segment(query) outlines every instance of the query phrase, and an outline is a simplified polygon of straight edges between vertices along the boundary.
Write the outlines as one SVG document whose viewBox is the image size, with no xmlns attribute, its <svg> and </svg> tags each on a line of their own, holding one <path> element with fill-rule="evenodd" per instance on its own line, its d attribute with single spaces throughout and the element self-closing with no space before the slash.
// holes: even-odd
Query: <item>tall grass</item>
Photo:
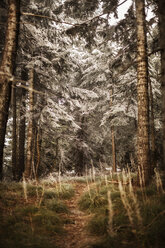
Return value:
<svg viewBox="0 0 165 248">
<path fill-rule="evenodd" d="M 107 248 L 112 247 L 116 248 L 121 247 L 133 247 L 137 248 L 141 247 L 146 248 L 161 248 L 165 247 L 164 233 L 165 231 L 165 191 L 164 191 L 160 173 L 156 170 L 153 182 L 148 186 L 144 188 L 143 174 L 140 170 L 140 174 L 139 172 L 141 182 L 139 187 L 133 186 L 132 181 L 133 181 L 131 171 L 123 171 L 117 178 L 111 175 L 102 177 L 95 184 L 89 185 L 90 189 L 90 196 L 87 192 L 82 196 L 79 202 L 80 209 L 86 211 L 90 212 L 93 214 L 86 228 L 93 234 L 99 235 L 103 236 L 102 242 L 91 245 L 93 247 Z"/>
<path fill-rule="evenodd" d="M 61 182 L 61 186 L 57 183 L 55 184 L 51 184 L 51 189 L 49 183 L 41 184 L 34 182 L 29 182 L 27 183 L 24 179 L 22 183 L 0 183 L 0 201 L 1 199 L 0 208 L 0 247 L 9 248 L 14 248 L 12 247 L 21 248 L 27 247 L 34 248 L 56 248 L 56 243 L 54 240 L 55 235 L 59 234 L 62 235 L 64 234 L 64 230 L 63 226 L 67 221 L 67 215 L 69 214 L 69 210 L 63 201 L 63 199 L 68 199 L 74 195 L 74 190 L 72 185 Z"/>
</svg>

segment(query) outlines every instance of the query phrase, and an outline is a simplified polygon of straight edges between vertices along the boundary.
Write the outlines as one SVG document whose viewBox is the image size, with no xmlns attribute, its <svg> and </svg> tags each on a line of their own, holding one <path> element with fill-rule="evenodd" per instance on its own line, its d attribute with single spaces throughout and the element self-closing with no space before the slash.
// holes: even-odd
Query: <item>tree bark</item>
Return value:
<svg viewBox="0 0 165 248">
<path fill-rule="evenodd" d="M 152 85 L 150 77 L 148 80 L 149 84 L 150 100 L 150 131 L 151 147 L 151 161 L 150 172 L 152 176 L 154 173 L 154 169 L 156 165 L 154 164 L 156 163 L 155 158 L 155 133 L 154 116 L 153 99 Z"/>
<path fill-rule="evenodd" d="M 158 0 L 158 6 L 159 22 L 160 40 L 161 59 L 161 77 L 162 95 L 162 115 L 163 133 L 163 164 L 162 169 L 165 170 L 165 4 L 164 0 Z"/>
<path fill-rule="evenodd" d="M 25 140 L 26 122 L 26 100 L 25 102 L 26 95 L 26 91 L 22 86 L 21 91 L 20 105 L 19 116 L 19 125 L 18 138 L 19 136 L 18 143 L 18 180 L 22 179 L 24 170 L 25 168 Z M 27 75 L 26 71 L 23 70 L 21 76 L 23 80 L 27 80 Z"/>
<path fill-rule="evenodd" d="M 77 159 L 76 164 L 77 164 L 75 168 L 75 171 L 78 176 L 82 176 L 85 172 L 86 158 L 84 148 L 82 147 L 82 143 L 85 139 L 85 132 L 86 120 L 85 116 L 81 116 L 83 117 L 80 117 L 81 125 L 80 124 L 81 129 L 79 131 L 78 129 L 77 137 L 79 141 L 79 143 L 77 147 L 76 155 Z"/>
<path fill-rule="evenodd" d="M 19 11 L 19 1 L 17 0 L 9 0 L 8 3 L 8 16 L 6 32 L 5 44 L 4 46 L 1 64 L 0 67 L 0 180 L 2 179 L 3 175 L 3 152 L 5 137 L 6 131 L 6 127 L 8 116 L 8 112 L 11 94 L 11 83 L 13 75 L 14 63 L 14 59 L 16 55 L 17 39 L 18 35 Z"/>
<path fill-rule="evenodd" d="M 117 171 L 116 164 L 116 151 L 115 136 L 114 127 L 112 124 L 111 129 L 111 133 L 112 147 L 112 161 L 113 165 L 112 166 L 113 172 L 116 172 Z M 110 93 L 110 107 L 112 106 L 113 102 L 113 90 L 111 90 Z"/>
<path fill-rule="evenodd" d="M 30 113 L 29 119 L 27 135 L 27 143 L 26 158 L 26 162 L 25 167 L 24 176 L 26 179 L 30 179 L 32 167 L 33 151 L 33 144 L 34 126 L 33 114 L 34 110 L 34 103 L 33 80 L 34 74 L 33 69 L 31 69 L 29 77 L 29 115 Z"/>
<path fill-rule="evenodd" d="M 144 0 L 135 0 L 136 8 L 137 33 L 137 83 L 138 105 L 138 141 L 137 146 L 138 144 L 137 151 L 138 161 L 138 165 L 141 169 L 144 181 L 144 185 L 148 183 L 149 181 L 150 176 L 149 149 L 149 108 L 148 85 L 148 71 L 147 48 L 146 31 L 145 20 L 145 9 Z"/>
<path fill-rule="evenodd" d="M 12 138 L 12 165 L 13 179 L 16 180 L 17 180 L 18 169 L 17 168 L 17 121 L 16 100 L 16 88 L 14 84 L 12 86 L 12 107 L 13 121 Z"/>
</svg>

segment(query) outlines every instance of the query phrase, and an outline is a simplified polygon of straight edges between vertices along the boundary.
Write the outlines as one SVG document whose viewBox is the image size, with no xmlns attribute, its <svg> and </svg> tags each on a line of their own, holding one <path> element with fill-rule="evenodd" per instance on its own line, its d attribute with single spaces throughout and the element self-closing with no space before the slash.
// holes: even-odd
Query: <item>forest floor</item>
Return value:
<svg viewBox="0 0 165 248">
<path fill-rule="evenodd" d="M 0 248 L 100 248 L 107 248 L 111 247 L 116 248 L 137 248 L 141 247 L 146 248 L 165 248 L 165 242 L 164 236 L 165 230 L 165 192 L 163 185 L 165 186 L 165 176 L 162 177 L 163 181 L 157 176 L 148 187 L 142 189 L 131 184 L 130 175 L 127 177 L 121 173 L 120 177 L 105 176 L 105 178 L 100 176 L 94 180 L 91 178 L 64 178 L 60 181 L 55 178 L 44 179 L 39 182 L 32 181 L 28 183 L 24 182 L 4 182 L 0 183 Z"/>
<path fill-rule="evenodd" d="M 63 217 L 68 219 L 68 223 L 64 225 L 64 229 L 66 230 L 66 233 L 64 237 L 59 237 L 56 239 L 56 243 L 59 248 L 89 248 L 91 243 L 96 242 L 100 240 L 100 237 L 95 236 L 97 235 L 92 235 L 87 231 L 86 227 L 90 219 L 91 219 L 92 215 L 80 210 L 79 209 L 78 203 L 83 194 L 88 191 L 86 184 L 78 182 L 72 182 L 75 192 L 74 196 L 71 199 L 65 200 L 65 204 L 66 204 L 69 210 L 69 214 L 65 217 L 63 213 Z"/>
</svg>

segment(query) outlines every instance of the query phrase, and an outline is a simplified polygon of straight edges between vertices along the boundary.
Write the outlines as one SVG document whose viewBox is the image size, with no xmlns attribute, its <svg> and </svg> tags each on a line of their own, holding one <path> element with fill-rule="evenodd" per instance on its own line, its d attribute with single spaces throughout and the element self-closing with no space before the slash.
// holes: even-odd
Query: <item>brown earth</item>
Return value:
<svg viewBox="0 0 165 248">
<path fill-rule="evenodd" d="M 67 215 L 68 223 L 69 224 L 65 224 L 64 229 L 66 230 L 66 234 L 62 235 L 62 236 L 57 238 L 56 241 L 56 245 L 60 248 L 89 248 L 91 243 L 98 241 L 99 238 L 96 237 L 89 234 L 86 229 L 86 226 L 88 222 L 92 215 L 84 212 L 80 211 L 78 207 L 78 202 L 81 196 L 87 189 L 86 185 L 85 185 L 81 183 L 73 183 L 73 185 L 75 189 L 75 193 L 74 197 L 69 200 L 65 201 L 65 202 L 68 207 L 71 213 Z"/>
</svg>

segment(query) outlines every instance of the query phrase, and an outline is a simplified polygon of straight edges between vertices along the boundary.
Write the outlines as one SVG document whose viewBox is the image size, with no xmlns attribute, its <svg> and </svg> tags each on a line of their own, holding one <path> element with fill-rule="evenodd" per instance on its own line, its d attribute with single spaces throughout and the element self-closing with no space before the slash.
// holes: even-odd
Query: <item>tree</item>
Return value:
<svg viewBox="0 0 165 248">
<path fill-rule="evenodd" d="M 112 164 L 113 157 L 115 159 L 112 143 L 114 130 L 115 126 L 116 159 L 119 166 L 123 167 L 130 163 L 130 157 L 135 158 L 137 118 L 137 101 L 135 72 L 136 68 L 135 58 L 136 54 L 135 15 L 133 5 L 129 9 L 125 18 L 113 26 L 111 24 L 111 14 L 117 15 L 117 7 L 126 1 L 117 0 L 111 1 L 104 0 L 98 1 L 79 0 L 75 1 L 71 0 L 64 1 L 42 0 L 44 1 L 33 0 L 29 1 L 21 1 L 22 16 L 20 29 L 18 54 L 16 63 L 17 69 L 14 84 L 17 88 L 17 102 L 18 123 L 18 154 L 19 178 L 21 178 L 24 168 L 24 146 L 28 149 L 25 170 L 25 174 L 27 178 L 38 170 L 39 175 L 45 175 L 50 172 L 57 171 L 59 167 L 64 171 L 69 168 L 81 173 L 91 160 L 96 167 L 101 162 Z M 25 98 L 25 92 L 28 88 L 28 80 L 20 75 L 24 70 L 28 71 L 35 67 L 33 92 L 34 98 L 33 103 L 29 106 L 30 100 L 27 93 L 26 100 L 21 101 L 21 97 Z M 113 87 L 113 102 L 110 107 L 111 91 Z M 25 121 L 25 113 L 31 105 L 31 114 L 27 112 Z M 154 88 L 154 109 L 156 100 Z M 152 77 L 153 88 L 155 87 L 155 82 Z M 27 132 L 25 137 L 25 125 L 27 125 Z M 12 146 L 6 142 L 10 151 Z M 7 167 L 11 168 L 10 161 Z M 28 122 L 32 116 L 33 121 Z M 145 97 L 140 94 L 141 99 Z M 12 125 L 10 120 L 10 131 Z M 10 140 L 8 135 L 6 141 Z"/>
<path fill-rule="evenodd" d="M 165 24 L 165 4 L 163 0 L 158 0 L 158 7 L 159 23 L 160 41 L 161 59 L 161 76 L 162 94 L 162 120 L 163 128 L 162 126 L 163 138 L 163 168 L 165 171 L 165 34 L 164 30 Z"/>
<path fill-rule="evenodd" d="M 14 59 L 16 55 L 17 39 L 18 35 L 19 15 L 20 11 L 19 6 L 19 0 L 9 0 L 8 3 L 8 16 L 6 32 L 5 42 L 0 68 L 0 179 L 2 179 L 3 175 L 3 152 L 5 137 L 7 120 L 8 118 L 8 112 L 11 93 L 11 81 L 13 80 L 14 64 Z"/>
<path fill-rule="evenodd" d="M 17 101 L 16 96 L 16 88 L 14 84 L 12 84 L 12 95 L 11 99 L 12 111 L 13 122 L 12 139 L 12 163 L 13 179 L 16 180 L 17 180 L 18 169 L 17 168 L 17 116 L 16 99 Z"/>
<path fill-rule="evenodd" d="M 20 180 L 22 178 L 25 166 L 25 140 L 26 122 L 26 91 L 24 87 L 23 83 L 21 83 L 20 94 L 19 111 L 19 119 L 18 136 L 18 150 L 17 167 L 18 171 L 17 172 L 18 180 Z M 28 76 L 26 71 L 25 69 L 21 71 L 21 79 L 25 81 L 29 80 L 28 79 Z"/>
<path fill-rule="evenodd" d="M 137 83 L 138 105 L 138 145 L 137 149 L 138 161 L 138 165 L 141 169 L 142 174 L 144 178 L 144 182 L 142 183 L 147 184 L 149 181 L 149 176 L 150 178 L 149 171 L 150 171 L 149 164 L 149 109 L 148 86 L 148 70 L 147 47 L 146 35 L 145 18 L 145 7 L 144 0 L 137 0 L 135 1 L 136 7 L 137 32 Z"/>
<path fill-rule="evenodd" d="M 115 138 L 115 134 L 114 127 L 115 126 L 111 125 L 111 135 L 112 139 L 111 137 L 112 141 L 112 158 L 113 164 L 112 169 L 113 167 L 113 172 L 116 172 L 117 171 L 116 164 L 116 149 Z M 110 103 L 110 107 L 112 107 L 113 103 L 113 89 L 111 89 L 110 94 L 110 100 L 111 98 Z"/>
<path fill-rule="evenodd" d="M 33 83 L 34 77 L 34 69 L 31 69 L 29 75 L 29 120 L 28 124 L 27 139 L 27 145 L 26 158 L 26 162 L 25 167 L 24 176 L 26 179 L 30 179 L 32 171 L 32 166 L 34 161 L 33 160 L 33 152 L 34 144 L 33 146 L 34 130 L 34 91 L 33 93 L 34 85 L 34 81 Z"/>
<path fill-rule="evenodd" d="M 154 109 L 153 96 L 152 83 L 150 78 L 148 79 L 149 85 L 149 94 L 150 110 L 150 153 L 151 159 L 150 172 L 152 176 L 154 173 L 154 169 L 156 165 L 155 162 L 156 162 L 155 159 L 156 152 L 155 154 L 156 149 L 155 142 L 155 126 L 154 119 L 155 121 L 154 114 Z"/>
</svg>

